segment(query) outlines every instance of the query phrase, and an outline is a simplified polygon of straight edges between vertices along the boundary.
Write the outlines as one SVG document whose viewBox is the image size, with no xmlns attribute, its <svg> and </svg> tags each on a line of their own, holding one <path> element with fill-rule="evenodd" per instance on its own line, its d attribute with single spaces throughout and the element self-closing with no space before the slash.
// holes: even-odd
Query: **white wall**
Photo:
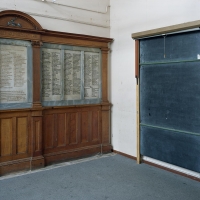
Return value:
<svg viewBox="0 0 200 200">
<path fill-rule="evenodd" d="M 111 47 L 112 50 L 111 55 L 111 68 L 110 72 L 111 80 L 111 101 L 113 105 L 112 110 L 112 142 L 115 150 L 123 152 L 136 157 L 136 82 L 134 76 L 134 61 L 135 63 L 134 54 L 134 42 L 131 37 L 131 33 L 177 24 L 196 20 L 200 20 L 200 11 L 199 13 L 200 4 L 200 0 L 169 0 L 165 1 L 159 0 L 110 0 L 111 10 L 110 20 L 111 20 L 110 24 L 111 28 L 110 37 L 115 39 Z"/>
<path fill-rule="evenodd" d="M 52 0 L 45 0 L 43 3 L 42 0 L 0 0 L 0 11 L 5 10 L 16 10 L 20 11 L 25 12 L 30 15 L 39 22 L 44 29 L 73 33 L 83 34 L 97 36 L 105 37 L 109 37 L 110 33 L 110 23 L 109 19 L 110 15 L 110 9 L 108 9 L 108 12 L 104 14 L 106 12 L 106 8 L 109 4 L 109 0 L 65 0 L 57 0 L 56 3 L 64 4 L 70 6 L 82 8 L 82 9 L 73 8 L 64 6 L 57 5 L 52 3 L 48 3 L 45 1 L 52 2 Z M 84 9 L 89 9 L 87 10 L 82 10 Z M 93 11 L 88 11 L 88 10 L 92 10 Z"/>
</svg>

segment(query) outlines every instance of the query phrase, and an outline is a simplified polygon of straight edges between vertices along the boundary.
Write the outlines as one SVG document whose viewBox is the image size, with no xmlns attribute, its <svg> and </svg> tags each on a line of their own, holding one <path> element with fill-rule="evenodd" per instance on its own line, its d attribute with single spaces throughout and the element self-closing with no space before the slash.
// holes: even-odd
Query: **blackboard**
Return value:
<svg viewBox="0 0 200 200">
<path fill-rule="evenodd" d="M 200 32 L 196 31 L 194 32 L 190 32 L 164 36 L 140 40 L 140 130 L 141 138 L 140 142 L 141 148 L 141 154 L 147 156 L 166 162 L 195 171 L 200 172 L 200 59 Z"/>
<path fill-rule="evenodd" d="M 142 64 L 160 62 L 181 61 L 190 60 L 194 60 L 198 59 L 197 56 L 200 52 L 200 32 L 198 31 L 194 31 L 194 32 L 166 35 L 155 37 L 140 40 L 140 63 Z"/>
</svg>

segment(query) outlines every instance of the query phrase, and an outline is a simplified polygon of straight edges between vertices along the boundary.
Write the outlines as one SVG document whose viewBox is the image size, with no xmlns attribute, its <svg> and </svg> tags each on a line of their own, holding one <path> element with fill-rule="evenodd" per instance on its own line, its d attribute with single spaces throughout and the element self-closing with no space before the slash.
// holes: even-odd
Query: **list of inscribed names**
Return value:
<svg viewBox="0 0 200 200">
<path fill-rule="evenodd" d="M 80 50 L 65 50 L 44 48 L 42 50 L 42 97 L 43 101 L 59 101 L 78 100 L 82 99 L 81 95 L 82 91 L 84 94 L 84 99 L 98 99 L 100 91 L 100 53 L 90 52 L 84 52 L 84 64 L 82 61 L 82 54 Z M 84 82 L 83 91 L 81 86 L 82 81 Z M 82 69 L 82 64 L 84 65 L 84 69 Z M 84 71 L 84 74 L 82 74 L 82 70 Z"/>
<path fill-rule="evenodd" d="M 81 99 L 81 52 L 79 51 L 75 51 L 65 50 L 64 63 L 64 92 L 65 100 L 74 100 Z"/>
<path fill-rule="evenodd" d="M 22 46 L 8 45 L 1 44 L 0 47 L 0 103 L 20 103 L 27 102 L 27 47 Z"/>
<path fill-rule="evenodd" d="M 85 55 L 84 72 L 84 95 L 85 99 L 99 98 L 99 81 L 100 75 L 99 68 L 100 70 L 99 63 L 99 53 L 86 52 Z"/>
<path fill-rule="evenodd" d="M 57 101 L 61 100 L 62 89 L 61 86 L 62 77 L 61 76 L 61 59 L 60 50 L 58 49 L 43 49 L 42 52 L 42 95 L 43 101 Z"/>
</svg>

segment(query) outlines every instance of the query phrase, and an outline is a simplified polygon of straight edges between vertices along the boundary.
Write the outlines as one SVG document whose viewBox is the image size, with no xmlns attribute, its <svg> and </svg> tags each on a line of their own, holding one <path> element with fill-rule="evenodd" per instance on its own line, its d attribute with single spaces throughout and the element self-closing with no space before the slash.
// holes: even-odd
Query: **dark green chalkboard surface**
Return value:
<svg viewBox="0 0 200 200">
<path fill-rule="evenodd" d="M 194 171 L 200 172 L 200 32 L 198 31 L 160 36 L 152 38 L 142 39 L 140 41 L 140 130 L 141 138 L 140 142 L 141 154 L 147 156 Z"/>
</svg>

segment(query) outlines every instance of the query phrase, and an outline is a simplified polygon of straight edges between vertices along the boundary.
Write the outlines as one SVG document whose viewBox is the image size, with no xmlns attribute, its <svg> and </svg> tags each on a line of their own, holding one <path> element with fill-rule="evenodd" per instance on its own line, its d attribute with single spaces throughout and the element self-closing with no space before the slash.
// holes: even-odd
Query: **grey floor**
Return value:
<svg viewBox="0 0 200 200">
<path fill-rule="evenodd" d="M 104 157 L 97 159 L 60 167 L 52 169 L 16 177 L 0 179 L 0 200 L 57 200 L 128 200 L 200 200 L 200 182 L 195 181 L 154 167 L 145 164 L 137 165 L 135 161 L 118 155 L 114 155 L 112 156 Z"/>
</svg>

